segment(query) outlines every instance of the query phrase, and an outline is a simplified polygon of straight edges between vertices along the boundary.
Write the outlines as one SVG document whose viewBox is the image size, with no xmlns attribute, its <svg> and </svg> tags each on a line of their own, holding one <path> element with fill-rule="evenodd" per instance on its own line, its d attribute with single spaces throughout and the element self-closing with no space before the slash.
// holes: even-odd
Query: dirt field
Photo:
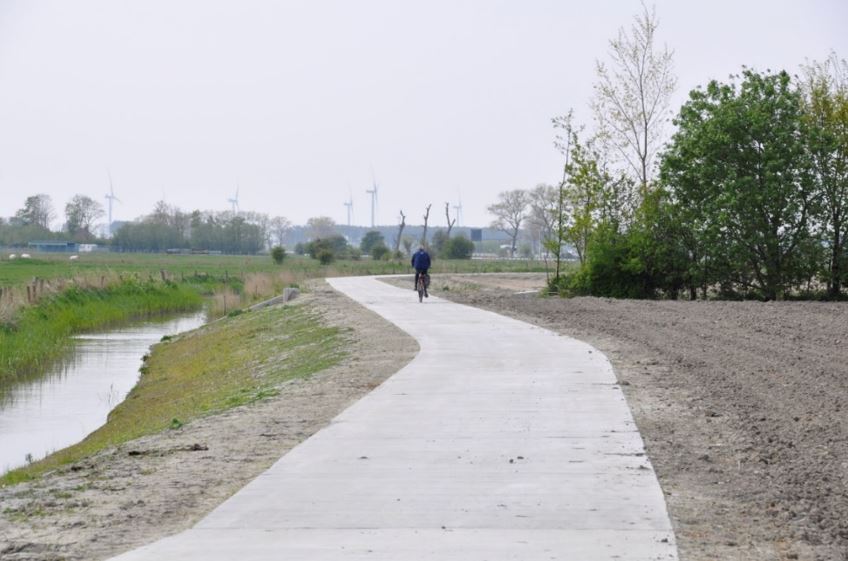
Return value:
<svg viewBox="0 0 848 561">
<path fill-rule="evenodd" d="M 592 343 L 611 358 L 647 445 L 647 449 L 665 491 L 683 560 L 848 560 L 848 303 L 786 302 L 689 302 L 543 298 L 522 292 L 543 284 L 544 277 L 506 275 L 498 277 L 437 277 L 431 287 L 434 294 L 523 319 Z"/>
<path fill-rule="evenodd" d="M 44 561 L 104 559 L 187 528 L 267 468 L 284 453 L 327 424 L 329 420 L 411 360 L 418 348 L 413 338 L 329 288 L 321 282 L 302 304 L 316 306 L 329 324 L 342 326 L 353 340 L 350 360 L 304 380 L 297 380 L 283 386 L 279 396 L 184 425 L 181 429 L 146 437 L 72 465 L 35 482 L 0 490 L 0 561 Z"/>
</svg>

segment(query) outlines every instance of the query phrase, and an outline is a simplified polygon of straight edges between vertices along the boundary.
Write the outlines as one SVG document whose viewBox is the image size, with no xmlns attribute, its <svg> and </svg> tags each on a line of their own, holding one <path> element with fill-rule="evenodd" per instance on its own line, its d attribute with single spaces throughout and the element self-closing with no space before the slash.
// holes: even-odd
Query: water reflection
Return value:
<svg viewBox="0 0 848 561">
<path fill-rule="evenodd" d="M 76 442 L 103 424 L 109 411 L 122 401 L 138 379 L 142 356 L 164 335 L 178 333 L 196 328 L 204 323 L 206 317 L 202 312 L 163 321 L 150 321 L 101 333 L 91 333 L 76 337 L 73 352 L 64 360 L 36 379 L 23 381 L 6 388 L 0 388 L 0 473 L 25 463 L 28 456 L 37 459 Z"/>
</svg>

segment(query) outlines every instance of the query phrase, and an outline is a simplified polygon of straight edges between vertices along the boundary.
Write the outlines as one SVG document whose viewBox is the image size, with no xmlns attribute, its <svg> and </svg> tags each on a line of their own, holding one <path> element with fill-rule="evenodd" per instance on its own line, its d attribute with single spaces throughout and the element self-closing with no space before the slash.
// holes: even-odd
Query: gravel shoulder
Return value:
<svg viewBox="0 0 848 561">
<path fill-rule="evenodd" d="M 418 350 L 417 343 L 402 331 L 335 291 L 322 281 L 294 305 L 315 306 L 327 324 L 343 328 L 349 341 L 349 357 L 336 366 L 305 379 L 295 380 L 282 385 L 278 396 L 186 424 L 182 428 L 144 437 L 53 472 L 35 481 L 0 489 L 0 560 L 9 561 L 101 560 L 190 527 L 288 451 L 323 427 L 341 411 L 381 383 L 414 357 Z"/>
<path fill-rule="evenodd" d="M 545 276 L 437 276 L 431 287 L 433 294 L 528 321 L 593 344 L 611 358 L 664 490 L 683 560 L 848 560 L 848 303 L 792 302 L 709 302 L 542 298 L 526 291 L 530 285 L 543 286 Z"/>
</svg>

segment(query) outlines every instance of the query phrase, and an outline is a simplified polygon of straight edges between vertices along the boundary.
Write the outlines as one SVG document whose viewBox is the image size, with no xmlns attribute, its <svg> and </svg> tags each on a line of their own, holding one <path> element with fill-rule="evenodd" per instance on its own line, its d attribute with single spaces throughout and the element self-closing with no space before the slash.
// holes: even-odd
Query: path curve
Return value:
<svg viewBox="0 0 848 561">
<path fill-rule="evenodd" d="M 412 362 L 284 457 L 189 530 L 119 556 L 115 560 L 218 560 L 261 561 L 274 559 L 403 561 L 600 560 L 676 560 L 677 553 L 663 495 L 609 361 L 592 346 L 516 320 L 433 297 L 419 305 L 415 292 L 393 287 L 373 278 L 329 278 L 330 285 L 394 323 L 418 340 L 421 350 Z"/>
</svg>

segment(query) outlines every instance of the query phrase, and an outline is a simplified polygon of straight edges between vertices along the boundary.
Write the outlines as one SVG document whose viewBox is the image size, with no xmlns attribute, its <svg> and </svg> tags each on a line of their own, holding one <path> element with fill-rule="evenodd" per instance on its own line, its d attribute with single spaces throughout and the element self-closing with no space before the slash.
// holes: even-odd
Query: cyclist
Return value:
<svg viewBox="0 0 848 561">
<path fill-rule="evenodd" d="M 430 256 L 422 245 L 421 245 L 416 253 L 412 255 L 411 265 L 415 270 L 415 279 L 414 290 L 417 290 L 419 278 L 422 274 L 426 275 L 431 265 L 431 261 Z M 425 297 L 429 296 L 427 293 L 425 284 Z"/>
</svg>

